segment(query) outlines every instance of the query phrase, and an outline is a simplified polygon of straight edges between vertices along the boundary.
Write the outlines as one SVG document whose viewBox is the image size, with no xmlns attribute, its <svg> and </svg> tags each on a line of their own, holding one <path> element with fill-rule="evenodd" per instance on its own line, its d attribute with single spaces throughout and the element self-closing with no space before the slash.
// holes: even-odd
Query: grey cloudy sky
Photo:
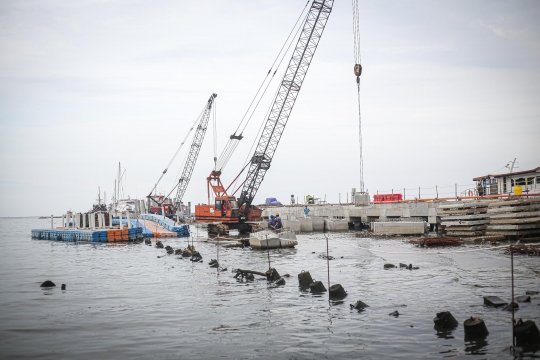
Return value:
<svg viewBox="0 0 540 360">
<path fill-rule="evenodd" d="M 126 193 L 133 197 L 147 195 L 212 92 L 217 93 L 218 146 L 220 150 L 240 120 L 306 1 L 102 1 L 1 1 L 0 14 L 0 216 L 60 214 L 67 210 L 86 211 L 92 206 L 99 185 L 110 196 L 119 161 L 126 170 Z M 540 166 L 540 2 L 534 1 L 359 1 L 362 63 L 362 110 L 365 183 L 371 194 L 379 190 L 425 188 L 424 193 L 434 192 L 429 187 L 472 184 L 472 177 L 503 171 L 507 161 L 517 156 L 520 170 Z M 351 2 L 337 0 L 271 167 L 256 197 L 256 203 L 271 195 L 286 203 L 292 194 L 302 197 L 309 193 L 335 203 L 359 183 L 358 126 L 353 50 Z M 206 178 L 213 165 L 212 133 L 210 128 L 184 200 L 194 203 L 206 202 Z M 262 103 L 222 178 L 227 184 L 238 174 L 270 103 L 270 95 Z M 158 189 L 169 192 L 185 155 L 183 151 Z M 283 75 L 285 63 L 276 76 Z"/>
</svg>

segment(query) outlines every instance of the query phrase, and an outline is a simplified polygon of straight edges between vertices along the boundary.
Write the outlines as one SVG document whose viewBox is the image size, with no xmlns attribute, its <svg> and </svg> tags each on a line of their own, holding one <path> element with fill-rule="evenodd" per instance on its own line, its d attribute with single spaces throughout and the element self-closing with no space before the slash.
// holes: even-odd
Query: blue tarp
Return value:
<svg viewBox="0 0 540 360">
<path fill-rule="evenodd" d="M 281 205 L 283 204 L 276 199 L 277 198 L 271 197 L 270 198 L 266 198 L 265 204 L 268 205 Z"/>
</svg>

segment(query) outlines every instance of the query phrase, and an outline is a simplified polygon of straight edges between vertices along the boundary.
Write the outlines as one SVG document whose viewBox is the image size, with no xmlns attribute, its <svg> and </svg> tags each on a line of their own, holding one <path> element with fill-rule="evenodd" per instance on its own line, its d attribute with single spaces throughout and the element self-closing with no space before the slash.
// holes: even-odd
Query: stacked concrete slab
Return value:
<svg viewBox="0 0 540 360">
<path fill-rule="evenodd" d="M 487 228 L 486 235 L 500 235 L 508 237 L 540 237 L 540 197 L 533 198 L 509 199 L 502 201 L 497 201 L 490 203 L 487 212 L 490 218 L 490 222 Z"/>
<path fill-rule="evenodd" d="M 440 216 L 441 225 L 445 227 L 446 232 L 446 236 L 455 237 L 480 236 L 484 234 L 487 227 L 490 222 L 489 216 L 487 213 L 489 201 L 468 201 L 455 204 L 445 204 L 440 206 L 437 210 L 437 216 Z"/>
<path fill-rule="evenodd" d="M 423 235 L 427 230 L 427 226 L 426 222 L 422 221 L 378 221 L 371 223 L 371 231 L 376 234 L 383 235 Z"/>
</svg>

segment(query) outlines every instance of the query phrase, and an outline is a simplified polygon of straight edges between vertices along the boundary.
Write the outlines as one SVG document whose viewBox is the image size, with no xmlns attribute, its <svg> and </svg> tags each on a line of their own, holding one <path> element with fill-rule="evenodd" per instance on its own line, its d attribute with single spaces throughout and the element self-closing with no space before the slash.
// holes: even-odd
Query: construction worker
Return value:
<svg viewBox="0 0 540 360">
<path fill-rule="evenodd" d="M 222 217 L 226 216 L 227 208 L 227 203 L 228 202 L 224 201 L 222 203 Z"/>
<path fill-rule="evenodd" d="M 270 219 L 269 224 L 268 224 L 271 229 L 274 229 L 275 223 L 275 216 L 272 214 L 270 217 Z"/>
<path fill-rule="evenodd" d="M 276 213 L 276 215 L 274 219 L 275 221 L 274 230 L 279 230 L 283 228 L 282 221 L 279 215 L 279 213 Z"/>
<path fill-rule="evenodd" d="M 304 217 L 305 217 L 307 218 L 310 211 L 306 205 L 303 211 L 304 211 Z"/>
</svg>

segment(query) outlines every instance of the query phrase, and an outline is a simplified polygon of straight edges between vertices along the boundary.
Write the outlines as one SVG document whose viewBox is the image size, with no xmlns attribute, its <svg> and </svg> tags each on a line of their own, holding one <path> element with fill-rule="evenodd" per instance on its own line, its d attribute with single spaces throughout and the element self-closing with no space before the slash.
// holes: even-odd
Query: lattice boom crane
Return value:
<svg viewBox="0 0 540 360">
<path fill-rule="evenodd" d="M 196 163 L 208 125 L 209 120 L 213 104 L 217 94 L 213 93 L 210 97 L 202 114 L 201 119 L 197 127 L 182 173 L 179 179 L 176 197 L 175 198 L 174 203 L 177 209 L 181 210 L 182 200 L 188 185 Z"/>
<path fill-rule="evenodd" d="M 245 205 L 243 212 L 247 213 L 270 165 L 306 75 L 325 27 L 333 5 L 333 0 L 315 0 L 312 4 L 292 56 L 263 130 L 254 154 L 250 162 L 250 167 L 239 198 L 239 206 Z"/>
<path fill-rule="evenodd" d="M 238 227 L 241 232 L 249 228 L 245 221 L 261 221 L 261 210 L 251 204 L 270 165 L 312 60 L 332 9 L 334 0 L 313 0 L 305 20 L 297 43 L 273 103 L 253 156 L 245 168 L 249 166 L 247 177 L 241 184 L 242 189 L 238 202 L 234 194 L 240 189 L 238 188 L 229 195 L 228 191 L 232 184 L 225 188 L 220 179 L 222 166 L 214 170 L 207 179 L 209 203 L 195 206 L 197 222 L 221 222 L 233 227 Z M 215 204 L 210 204 L 210 189 L 215 194 Z M 231 135 L 231 137 L 239 140 L 242 136 Z M 232 182 L 236 181 L 244 170 Z"/>
</svg>

